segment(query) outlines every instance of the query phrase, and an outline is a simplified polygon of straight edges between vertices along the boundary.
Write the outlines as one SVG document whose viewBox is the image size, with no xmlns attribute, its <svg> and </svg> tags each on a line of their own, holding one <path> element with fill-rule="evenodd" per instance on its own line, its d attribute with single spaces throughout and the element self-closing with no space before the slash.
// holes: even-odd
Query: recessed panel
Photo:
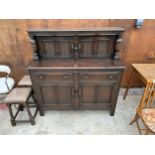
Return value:
<svg viewBox="0 0 155 155">
<path fill-rule="evenodd" d="M 71 43 L 72 41 L 70 37 L 39 37 L 38 41 L 39 45 L 39 53 L 42 58 L 61 58 L 65 57 L 63 58 L 72 57 L 73 55 L 73 53 L 71 47 Z"/>
<path fill-rule="evenodd" d="M 111 99 L 113 90 L 113 86 L 106 86 L 99 84 L 89 85 L 83 84 L 85 85 L 81 85 L 81 104 L 90 103 L 94 104 L 101 103 L 111 103 Z"/>
<path fill-rule="evenodd" d="M 53 104 L 51 103 L 56 104 L 56 103 L 59 104 L 67 104 L 71 103 L 72 99 L 71 100 L 72 87 L 68 86 L 58 85 L 48 86 L 50 85 L 42 85 L 40 88 L 40 90 L 42 95 L 43 101 L 46 104 L 50 104 L 48 103 Z"/>
<path fill-rule="evenodd" d="M 80 56 L 83 57 L 95 57 L 97 58 L 102 57 L 100 58 L 107 57 L 111 57 L 113 54 L 115 49 L 114 48 L 115 41 L 116 37 L 114 36 L 100 36 L 96 37 L 85 37 L 81 38 L 81 45 Z"/>
</svg>

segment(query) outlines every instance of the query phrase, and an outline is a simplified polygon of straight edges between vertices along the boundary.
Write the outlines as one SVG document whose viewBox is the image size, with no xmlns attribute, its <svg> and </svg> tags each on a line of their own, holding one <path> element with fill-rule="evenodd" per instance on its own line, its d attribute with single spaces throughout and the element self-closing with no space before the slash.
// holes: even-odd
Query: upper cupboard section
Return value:
<svg viewBox="0 0 155 155">
<path fill-rule="evenodd" d="M 63 31 L 59 30 L 50 30 L 30 30 L 29 33 L 34 50 L 34 59 L 61 58 L 76 58 L 74 59 L 83 58 L 118 58 L 118 54 L 122 40 L 122 32 L 125 30 L 122 28 L 112 28 L 114 29 L 91 30 L 87 31 L 89 30 L 82 31 L 78 30 L 72 31 L 67 30 Z"/>
</svg>

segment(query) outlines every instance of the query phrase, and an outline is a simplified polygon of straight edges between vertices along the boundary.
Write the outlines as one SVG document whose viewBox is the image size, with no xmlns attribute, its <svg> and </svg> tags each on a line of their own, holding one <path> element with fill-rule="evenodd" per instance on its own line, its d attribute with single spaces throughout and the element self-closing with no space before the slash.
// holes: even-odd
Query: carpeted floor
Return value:
<svg viewBox="0 0 155 155">
<path fill-rule="evenodd" d="M 127 96 L 126 100 L 123 100 L 123 91 L 125 90 L 121 90 L 119 96 L 115 114 L 113 117 L 109 115 L 109 111 L 105 110 L 64 110 L 63 111 L 55 110 L 47 111 L 43 117 L 38 115 L 40 114 L 38 112 L 36 119 L 36 125 L 34 126 L 28 123 L 22 124 L 18 124 L 14 127 L 11 126 L 10 121 L 8 110 L 5 106 L 5 109 L 4 107 L 0 109 L 0 134 L 3 135 L 8 135 L 27 134 L 45 134 L 64 135 L 68 134 L 69 135 L 73 135 L 77 134 L 84 135 L 94 135 L 98 134 L 113 135 L 129 135 L 138 134 L 138 131 L 135 124 L 131 125 L 129 125 L 129 123 L 135 114 L 136 108 L 140 100 L 141 96 L 141 92 L 140 90 L 138 94 L 133 93 L 133 92 L 129 95 Z M 23 114 L 18 116 L 23 118 L 27 117 L 27 113 L 25 111 Z M 0 96 L 0 102 L 2 103 L 5 96 Z"/>
</svg>

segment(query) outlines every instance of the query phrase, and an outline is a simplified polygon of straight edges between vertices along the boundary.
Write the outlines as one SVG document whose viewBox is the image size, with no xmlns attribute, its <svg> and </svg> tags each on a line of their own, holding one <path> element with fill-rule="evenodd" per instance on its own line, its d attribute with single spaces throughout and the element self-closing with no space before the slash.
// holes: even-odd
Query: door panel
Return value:
<svg viewBox="0 0 155 155">
<path fill-rule="evenodd" d="M 39 46 L 39 53 L 41 58 L 72 58 L 74 54 L 72 51 L 71 44 L 72 46 L 72 37 L 48 37 L 42 36 L 44 37 L 39 36 L 41 37 L 37 37 L 37 41 Z"/>
<path fill-rule="evenodd" d="M 73 92 L 74 84 L 73 76 L 71 73 L 65 72 L 57 72 L 43 71 L 41 72 L 36 72 L 36 73 L 32 75 L 34 80 L 33 81 L 35 84 L 38 90 L 36 91 L 38 92 L 37 95 L 40 96 L 42 107 L 49 109 L 68 109 L 74 107 L 74 100 L 73 96 L 74 96 Z"/>
<path fill-rule="evenodd" d="M 81 37 L 80 40 L 80 48 L 81 46 L 80 51 L 80 57 L 84 58 L 88 58 L 90 57 L 95 58 L 95 57 L 97 58 L 112 57 L 114 52 L 113 50 L 114 50 L 115 41 L 116 37 L 114 36 L 98 36 L 94 37 L 88 36 L 90 37 Z"/>
<path fill-rule="evenodd" d="M 112 84 L 106 85 L 108 84 L 102 83 L 95 84 L 91 83 L 80 83 L 81 94 L 80 99 L 80 104 L 92 103 L 93 104 L 104 103 L 102 104 L 107 103 L 111 103 L 111 99 L 114 87 L 114 85 Z"/>
<path fill-rule="evenodd" d="M 72 90 L 73 86 L 72 83 L 67 83 L 69 84 L 65 85 L 61 83 L 61 85 L 59 84 L 48 83 L 50 82 L 46 83 L 41 83 L 39 86 L 40 91 L 42 96 L 43 103 L 46 104 L 59 104 L 57 105 L 62 104 L 72 104 Z"/>
<path fill-rule="evenodd" d="M 110 108 L 112 105 L 112 99 L 115 88 L 116 83 L 118 80 L 118 73 L 114 72 L 105 72 L 101 71 L 101 72 L 92 71 L 82 72 L 80 74 L 79 86 L 80 92 L 79 97 L 80 95 L 80 107 L 82 107 L 94 109 Z"/>
</svg>

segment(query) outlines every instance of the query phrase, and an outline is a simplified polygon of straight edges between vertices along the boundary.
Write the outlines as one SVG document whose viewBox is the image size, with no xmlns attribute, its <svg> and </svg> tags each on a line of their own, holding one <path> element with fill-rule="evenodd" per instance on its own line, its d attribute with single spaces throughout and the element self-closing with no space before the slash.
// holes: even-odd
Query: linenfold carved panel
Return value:
<svg viewBox="0 0 155 155">
<path fill-rule="evenodd" d="M 67 58 L 73 57 L 72 54 L 71 43 L 71 39 L 66 37 L 67 38 L 55 37 L 50 37 L 46 38 L 42 37 L 42 38 L 37 40 L 39 45 L 39 50 L 38 48 L 41 57 L 44 58 L 60 58 L 63 57 L 61 58 L 69 57 Z"/>
<path fill-rule="evenodd" d="M 113 37 L 109 36 L 103 37 L 97 36 L 99 37 L 85 37 L 81 39 L 81 45 L 80 56 L 83 57 L 92 57 L 92 56 L 97 58 L 102 57 L 100 58 L 108 57 L 112 57 L 114 52 L 115 36 Z"/>
</svg>

